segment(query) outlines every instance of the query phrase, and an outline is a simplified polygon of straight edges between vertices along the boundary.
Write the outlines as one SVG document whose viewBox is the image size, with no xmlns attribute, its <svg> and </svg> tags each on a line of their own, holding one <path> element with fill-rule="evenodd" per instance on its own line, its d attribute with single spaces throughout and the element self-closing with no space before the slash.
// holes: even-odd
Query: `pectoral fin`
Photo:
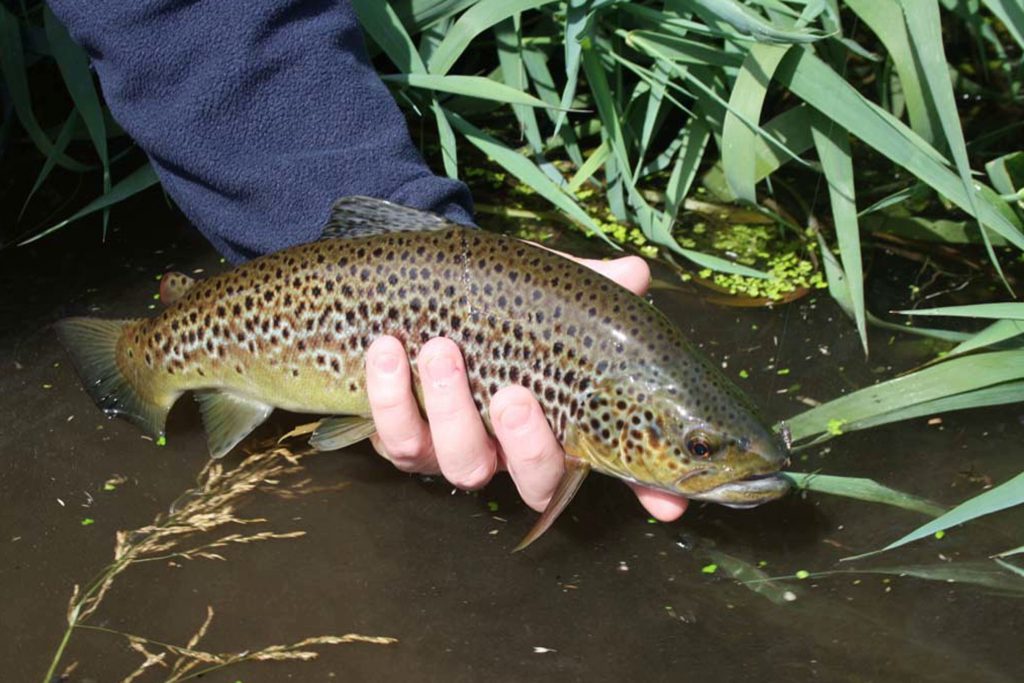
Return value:
<svg viewBox="0 0 1024 683">
<path fill-rule="evenodd" d="M 543 513 L 528 533 L 514 549 L 513 553 L 524 549 L 540 537 L 554 522 L 574 497 L 590 470 L 590 466 L 584 462 L 567 458 L 565 462 L 565 472 Z"/>
<path fill-rule="evenodd" d="M 211 457 L 220 459 L 257 427 L 264 422 L 273 410 L 271 406 L 230 393 L 215 391 L 197 392 L 195 396 L 200 405 L 204 426 L 206 430 Z"/>
<path fill-rule="evenodd" d="M 371 418 L 356 416 L 343 416 L 324 419 L 314 431 L 309 441 L 310 445 L 320 451 L 328 451 L 339 450 L 368 438 L 377 430 Z"/>
</svg>

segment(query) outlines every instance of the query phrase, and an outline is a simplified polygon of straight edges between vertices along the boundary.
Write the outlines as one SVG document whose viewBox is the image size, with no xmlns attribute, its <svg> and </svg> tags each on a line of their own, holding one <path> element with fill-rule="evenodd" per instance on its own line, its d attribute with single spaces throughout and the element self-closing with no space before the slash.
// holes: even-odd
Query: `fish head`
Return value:
<svg viewBox="0 0 1024 683">
<path fill-rule="evenodd" d="M 587 404 L 589 418 L 581 421 L 584 458 L 599 470 L 627 480 L 687 497 L 740 508 L 751 507 L 782 497 L 788 492 L 791 483 L 778 472 L 788 463 L 788 449 L 782 438 L 774 433 L 757 415 L 751 406 L 732 391 L 720 391 L 721 384 L 711 387 L 717 391 L 696 395 L 669 381 L 641 381 L 631 378 L 605 381 L 590 397 Z"/>
</svg>

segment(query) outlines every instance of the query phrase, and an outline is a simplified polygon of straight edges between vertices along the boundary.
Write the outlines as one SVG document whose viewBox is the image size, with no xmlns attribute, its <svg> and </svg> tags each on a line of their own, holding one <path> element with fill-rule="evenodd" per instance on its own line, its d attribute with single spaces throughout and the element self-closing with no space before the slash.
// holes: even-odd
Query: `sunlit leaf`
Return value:
<svg viewBox="0 0 1024 683">
<path fill-rule="evenodd" d="M 480 0 L 459 17 L 433 55 L 428 65 L 429 72 L 435 74 L 446 74 L 465 51 L 476 36 L 515 14 L 538 8 L 555 0 Z"/>
<path fill-rule="evenodd" d="M 785 471 L 781 474 L 788 479 L 799 489 L 851 498 L 864 501 L 884 504 L 917 512 L 934 517 L 941 515 L 945 508 L 922 498 L 885 486 L 867 478 L 851 477 L 823 474 Z"/>
<path fill-rule="evenodd" d="M 529 94 L 490 79 L 476 76 L 446 75 L 442 76 L 431 74 L 410 73 L 404 74 L 385 75 L 381 77 L 384 81 L 418 88 L 478 98 L 521 106 L 544 108 L 550 106 L 541 100 Z"/>
<path fill-rule="evenodd" d="M 897 311 L 902 314 L 918 316 L 935 316 L 1003 319 L 1024 320 L 1024 303 L 1006 302 L 1008 303 L 997 303 L 954 306 L 926 309 L 914 309 Z"/>
<path fill-rule="evenodd" d="M 987 515 L 1024 503 L 1024 471 L 1008 481 L 968 500 L 932 521 L 878 550 L 846 558 L 850 560 L 859 559 L 881 553 L 933 535 L 937 532 L 968 522 L 979 517 Z"/>
<path fill-rule="evenodd" d="M 846 131 L 821 115 L 813 118 L 812 133 L 828 188 L 847 294 L 844 299 L 848 304 L 860 336 L 864 352 L 868 353 L 868 348 L 859 227 L 856 206 L 853 172 L 853 159 Z"/>
<path fill-rule="evenodd" d="M 111 190 L 88 204 L 70 217 L 19 243 L 19 246 L 34 242 L 52 233 L 85 216 L 113 205 L 158 183 L 158 178 L 152 166 L 147 163 L 112 186 Z"/>
<path fill-rule="evenodd" d="M 990 352 L 954 358 L 930 367 L 856 391 L 806 411 L 786 421 L 795 441 L 830 432 L 830 424 L 839 426 L 839 431 L 852 431 L 864 425 L 877 424 L 876 420 L 896 411 L 904 411 L 915 405 L 955 396 L 987 387 L 1024 379 L 1024 350 Z"/>
</svg>

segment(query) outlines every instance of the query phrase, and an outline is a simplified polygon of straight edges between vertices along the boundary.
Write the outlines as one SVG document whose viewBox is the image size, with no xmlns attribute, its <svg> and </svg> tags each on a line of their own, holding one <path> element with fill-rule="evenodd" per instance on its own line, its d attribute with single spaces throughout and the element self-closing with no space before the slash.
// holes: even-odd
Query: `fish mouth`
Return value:
<svg viewBox="0 0 1024 683">
<path fill-rule="evenodd" d="M 778 472 L 762 474 L 755 474 L 739 480 L 732 481 L 698 493 L 685 494 L 688 498 L 716 503 L 735 508 L 751 508 L 780 498 L 786 495 L 792 487 L 790 480 Z"/>
</svg>

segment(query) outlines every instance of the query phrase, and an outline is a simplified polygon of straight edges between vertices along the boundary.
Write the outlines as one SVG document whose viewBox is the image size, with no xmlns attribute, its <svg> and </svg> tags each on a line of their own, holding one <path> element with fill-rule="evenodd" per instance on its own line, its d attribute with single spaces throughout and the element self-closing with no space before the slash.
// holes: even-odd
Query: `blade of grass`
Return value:
<svg viewBox="0 0 1024 683">
<path fill-rule="evenodd" d="M 89 59 L 84 50 L 72 40 L 67 30 L 56 18 L 48 6 L 44 6 L 44 27 L 52 54 L 57 63 L 65 85 L 80 116 L 85 125 L 102 167 L 104 193 L 109 192 L 111 187 L 110 165 L 107 146 L 107 134 L 102 106 L 91 73 Z M 105 209 L 103 217 L 103 232 L 105 236 L 109 220 L 109 209 Z"/>
<path fill-rule="evenodd" d="M 466 50 L 476 36 L 515 14 L 538 8 L 555 0 L 480 0 L 459 17 L 435 52 L 427 66 L 430 73 L 442 75 L 447 73 Z"/>
<path fill-rule="evenodd" d="M 849 298 L 849 288 L 846 284 L 846 276 L 842 268 L 831 252 L 820 233 L 816 235 L 829 288 L 830 294 L 849 317 L 854 318 L 852 304 Z M 956 331 L 932 328 L 913 327 L 889 322 L 875 316 L 869 311 L 865 310 L 865 320 L 871 325 L 903 333 L 908 333 L 955 343 L 963 342 L 971 338 L 970 334 Z"/>
<path fill-rule="evenodd" d="M 414 33 L 427 30 L 437 24 L 453 17 L 475 3 L 478 0 L 393 0 L 387 4 L 392 5 L 395 13 L 400 19 L 403 25 Z"/>
<path fill-rule="evenodd" d="M 970 213 L 978 218 L 981 225 L 981 234 L 991 262 L 1008 290 L 1013 293 L 1012 288 L 1006 278 L 987 233 L 987 226 L 978 209 L 978 196 L 975 191 L 955 97 L 949 75 L 949 68 L 945 56 L 941 22 L 937 0 L 898 0 L 906 17 L 907 24 L 915 27 L 910 37 L 915 59 L 924 75 L 925 87 L 930 98 L 934 105 L 933 109 L 940 122 L 946 145 L 950 151 L 970 207 Z"/>
<path fill-rule="evenodd" d="M 844 432 L 871 428 L 885 424 L 961 410 L 1024 402 L 1024 382 L 1016 382 L 1012 381 L 975 390 L 922 402 L 875 416 L 862 419 L 854 423 L 840 425 L 839 429 Z"/>
<path fill-rule="evenodd" d="M 845 575 L 871 574 L 903 577 L 908 576 L 915 578 L 946 583 L 964 583 L 1006 592 L 1012 595 L 1024 595 L 1024 583 L 1019 578 L 994 568 L 991 562 L 966 562 L 945 563 L 930 565 L 903 565 L 813 572 L 802 576 L 803 579 L 814 579 Z M 776 576 L 765 579 L 771 581 L 792 580 L 801 578 L 794 576 Z"/>
<path fill-rule="evenodd" d="M 652 209 L 632 184 L 624 183 L 624 189 L 628 194 L 629 200 L 636 210 L 638 222 L 648 239 L 669 249 L 703 267 L 725 272 L 760 278 L 767 277 L 764 273 L 721 258 L 681 247 L 668 229 L 671 223 Z M 614 160 L 621 169 L 630 169 L 630 162 L 613 97 L 596 50 L 583 50 L 583 65 L 600 118 L 605 124 L 603 131 L 607 137 L 613 154 L 606 164 L 606 168 Z"/>
<path fill-rule="evenodd" d="M 551 106 L 541 100 L 523 91 L 502 83 L 487 78 L 476 76 L 446 75 L 442 76 L 420 73 L 404 73 L 402 74 L 381 75 L 381 79 L 387 82 L 428 90 L 484 99 L 513 105 L 517 107 L 534 107 L 545 108 Z"/>
<path fill-rule="evenodd" d="M 1019 567 L 1010 563 L 1010 562 L 1000 559 L 994 559 L 994 562 L 1008 571 L 1021 577 L 1024 578 L 1024 568 Z"/>
<path fill-rule="evenodd" d="M 565 122 L 566 113 L 575 98 L 581 66 L 582 41 L 590 34 L 590 16 L 588 8 L 589 0 L 568 0 L 563 32 L 565 72 L 566 70 L 566 82 L 560 101 L 561 109 L 554 123 L 554 136 L 559 134 Z"/>
<path fill-rule="evenodd" d="M 554 79 L 547 65 L 547 56 L 539 50 L 531 48 L 523 50 L 522 57 L 528 73 L 533 82 L 538 96 L 550 106 L 544 112 L 553 123 L 557 122 L 564 114 Z M 563 126 L 553 133 L 547 144 L 549 148 L 559 144 L 563 145 L 571 161 L 579 167 L 585 163 L 573 126 Z"/>
<path fill-rule="evenodd" d="M 19 222 L 36 192 L 41 186 L 52 170 L 56 163 L 56 155 L 62 153 L 71 139 L 77 122 L 79 118 L 78 110 L 73 110 L 62 127 L 57 137 L 51 154 L 47 155 L 46 160 L 23 204 L 18 216 Z"/>
<path fill-rule="evenodd" d="M 877 212 L 863 217 L 861 224 L 865 230 L 890 234 L 915 240 L 954 244 L 982 244 L 978 223 L 972 219 L 965 221 L 958 221 L 942 219 L 930 219 L 917 216 L 901 216 L 883 212 Z M 994 233 L 990 238 L 995 246 L 1008 246 L 1007 242 Z"/>
<path fill-rule="evenodd" d="M 989 346 L 995 345 L 1024 334 L 1024 321 L 1016 320 L 998 320 L 952 350 L 948 355 L 957 355 L 966 353 Z"/>
<path fill-rule="evenodd" d="M 634 185 L 638 184 L 642 169 L 651 141 L 660 121 L 664 119 L 661 105 L 665 97 L 668 82 L 671 77 L 670 72 L 658 61 L 653 68 L 654 78 L 649 81 L 650 89 L 646 103 L 637 156 L 637 162 L 634 169 L 632 180 Z"/>
<path fill-rule="evenodd" d="M 858 217 L 862 218 L 871 214 L 902 203 L 920 195 L 923 185 L 919 184 L 914 184 L 903 188 L 877 201 L 867 208 L 858 213 Z"/>
<path fill-rule="evenodd" d="M 457 114 L 451 111 L 447 112 L 454 127 L 465 136 L 468 141 L 490 157 L 507 171 L 529 186 L 575 221 L 600 238 L 616 247 L 579 205 L 530 160 L 473 125 Z"/>
<path fill-rule="evenodd" d="M 737 31 L 762 43 L 809 43 L 822 39 L 825 35 L 815 31 L 793 31 L 780 28 L 769 22 L 753 10 L 733 0 L 702 0 L 692 3 L 694 11 L 703 18 L 710 14 L 731 26 Z"/>
<path fill-rule="evenodd" d="M 955 306 L 926 309 L 903 310 L 897 312 L 906 315 L 983 318 L 998 319 L 1024 320 L 1024 303 L 1007 302 L 1009 303 L 998 303 Z"/>
<path fill-rule="evenodd" d="M 36 241 L 52 233 L 85 216 L 113 205 L 158 183 L 159 181 L 154 170 L 151 165 L 147 163 L 113 185 L 110 191 L 99 197 L 88 204 L 70 217 L 19 243 L 19 247 Z"/>
<path fill-rule="evenodd" d="M 792 159 L 792 155 L 799 155 L 813 146 L 813 138 L 811 132 L 811 117 L 817 113 L 805 104 L 801 103 L 777 116 L 761 127 L 773 138 L 780 141 L 785 147 L 786 152 L 781 150 L 774 144 L 770 144 L 761 136 L 755 136 L 755 183 L 765 179 Z M 726 200 L 735 199 L 724 180 L 724 173 L 721 169 L 721 160 L 705 176 L 705 184 L 712 183 L 716 195 Z M 721 174 L 722 181 L 711 180 Z"/>
<path fill-rule="evenodd" d="M 574 194 L 580 190 L 585 182 L 592 177 L 595 172 L 600 168 L 608 158 L 611 153 L 607 142 L 602 142 L 587 158 L 584 164 L 579 168 L 570 181 L 566 189 L 570 194 Z"/>
<path fill-rule="evenodd" d="M 769 84 L 778 65 L 788 49 L 774 45 L 756 44 L 748 53 L 735 79 L 722 131 L 723 146 L 721 159 L 726 179 L 732 192 L 738 199 L 757 205 L 755 183 L 756 149 L 755 140 L 758 136 L 752 128 L 742 122 L 748 120 L 757 123 L 760 119 Z"/>
<path fill-rule="evenodd" d="M 496 24 L 494 30 L 498 51 L 500 73 L 506 85 L 516 91 L 525 94 L 530 85 L 522 55 L 522 40 L 519 14 Z M 535 109 L 529 106 L 513 105 L 513 111 L 537 165 L 552 181 L 561 186 L 565 184 L 565 178 L 555 165 L 544 156 L 544 144 Z M 549 105 L 541 100 L 537 100 L 543 108 Z"/>
<path fill-rule="evenodd" d="M 945 166 L 945 160 L 919 136 L 899 121 L 866 99 L 816 56 L 804 50 L 790 50 L 777 72 L 776 79 L 813 107 L 819 110 L 884 156 L 903 167 L 968 213 L 972 211 L 973 201 L 968 197 L 960 178 Z M 1020 249 L 1024 249 L 1024 235 L 1002 211 L 1008 209 L 1003 201 L 1001 210 L 989 196 L 979 192 L 978 218 Z"/>
<path fill-rule="evenodd" d="M 891 550 L 950 528 L 993 513 L 1024 503 L 1024 471 L 1004 483 L 965 501 L 948 512 L 891 543 L 881 549 L 845 558 L 843 560 L 853 560 L 860 559 Z"/>
<path fill-rule="evenodd" d="M 744 56 L 730 52 L 725 52 L 716 46 L 654 31 L 637 30 L 621 33 L 629 45 L 635 44 L 658 59 L 674 64 L 729 68 L 740 68 L 744 60 Z"/>
<path fill-rule="evenodd" d="M 671 228 L 689 193 L 703 157 L 711 134 L 709 129 L 700 118 L 694 117 L 687 124 L 680 133 L 680 141 L 679 152 L 666 188 L 665 210 L 662 230 L 671 233 Z"/>
<path fill-rule="evenodd" d="M 65 154 L 55 152 L 53 143 L 41 128 L 33 112 L 19 25 L 16 17 L 4 5 L 0 3 L 0 69 L 19 121 L 35 145 L 44 156 L 53 157 L 56 164 L 71 171 L 80 172 L 90 170 L 90 167 L 77 161 Z"/>
<path fill-rule="evenodd" d="M 640 32 L 630 32 L 618 31 L 630 46 L 656 59 L 666 62 L 677 76 L 689 83 L 704 96 L 697 99 L 701 100 L 706 99 L 725 112 L 730 112 L 751 129 L 773 144 L 793 161 L 804 166 L 810 166 L 774 135 L 740 112 L 732 110 L 728 102 L 710 85 L 713 80 L 706 77 L 707 71 L 700 60 L 693 60 L 694 68 L 688 69 L 684 68 L 665 52 L 665 47 L 651 40 Z M 714 58 L 720 60 L 725 53 L 717 51 Z M 734 65 L 739 66 L 743 61 L 737 57 Z M 722 126 L 714 126 L 712 130 L 722 130 Z M 707 115 L 713 114 L 705 107 Z M 784 56 L 783 63 L 789 60 Z"/>
<path fill-rule="evenodd" d="M 1012 350 L 991 352 L 955 358 L 901 377 L 859 390 L 804 412 L 787 421 L 795 441 L 819 434 L 844 430 L 864 421 L 897 411 L 905 410 L 914 405 L 948 397 L 1007 382 L 1024 379 L 1024 351 Z"/>
<path fill-rule="evenodd" d="M 353 6 L 364 29 L 381 48 L 398 69 L 407 75 L 426 74 L 427 68 L 413 42 L 389 3 L 372 0 L 353 0 Z M 443 110 L 436 97 L 432 95 L 430 107 L 436 121 L 446 175 L 452 178 L 458 178 L 458 158 L 454 132 Z"/>
<path fill-rule="evenodd" d="M 1003 195 L 1012 196 L 1018 203 L 1018 208 L 1022 208 L 1020 202 L 1024 202 L 1024 197 L 1019 194 L 1021 188 L 1024 188 L 1024 152 L 1019 151 L 1003 155 L 986 163 L 985 168 L 994 188 Z"/>
<path fill-rule="evenodd" d="M 823 116 L 813 116 L 812 134 L 828 187 L 835 230 L 837 237 L 847 293 L 845 300 L 852 312 L 864 352 L 868 354 L 868 345 L 860 236 L 856 207 L 852 154 L 849 146 L 848 133 Z"/>
<path fill-rule="evenodd" d="M 793 590 L 787 585 L 778 583 L 770 578 L 768 574 L 748 562 L 720 551 L 710 549 L 705 551 L 709 558 L 715 566 L 723 570 L 733 579 L 766 598 L 777 605 L 785 605 L 794 600 L 796 596 Z"/>
<path fill-rule="evenodd" d="M 1000 20 L 1022 49 L 1024 47 L 1024 8 L 1018 0 L 982 0 L 983 4 Z"/>
<path fill-rule="evenodd" d="M 933 517 L 937 517 L 945 512 L 945 508 L 925 499 L 888 487 L 866 478 L 786 471 L 780 474 L 786 478 L 798 489 L 851 498 L 863 501 L 883 504 L 921 513 Z"/>
<path fill-rule="evenodd" d="M 912 51 L 908 26 L 898 2 L 879 2 L 875 0 L 847 0 L 847 5 L 874 33 L 885 47 L 899 77 L 900 85 L 911 126 L 921 137 L 934 145 L 941 139 L 940 125 L 933 107 L 923 89 L 924 77 Z"/>
</svg>

